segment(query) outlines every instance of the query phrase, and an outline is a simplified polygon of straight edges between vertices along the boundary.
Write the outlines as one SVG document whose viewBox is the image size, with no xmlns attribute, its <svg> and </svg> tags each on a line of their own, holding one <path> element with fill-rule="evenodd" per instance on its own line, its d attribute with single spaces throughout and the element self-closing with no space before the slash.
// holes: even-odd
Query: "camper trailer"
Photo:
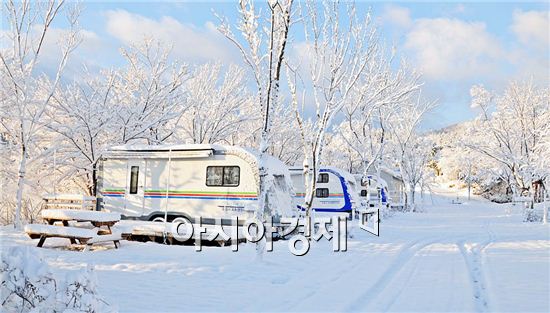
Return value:
<svg viewBox="0 0 550 313">
<path fill-rule="evenodd" d="M 366 200 L 369 206 L 373 207 L 380 203 L 394 207 L 402 207 L 404 204 L 404 183 L 401 175 L 397 172 L 389 169 L 385 167 L 381 167 L 380 174 L 380 179 L 377 183 L 377 174 L 375 169 L 368 172 L 367 179 L 365 182 L 361 182 L 362 175 L 355 175 L 358 187 L 360 186 L 359 196 L 362 202 Z"/>
<path fill-rule="evenodd" d="M 312 208 L 315 212 L 336 213 L 341 213 L 350 214 L 355 207 L 357 200 L 357 195 L 354 177 L 349 173 L 341 169 L 329 167 L 322 167 L 319 171 L 313 202 Z M 303 170 L 302 168 L 291 168 L 289 169 L 296 194 L 296 202 L 299 209 L 304 210 L 304 206 L 305 188 Z"/>
<path fill-rule="evenodd" d="M 358 188 L 358 192 L 359 200 L 362 206 L 373 207 L 377 207 L 380 203 L 383 207 L 389 205 L 388 193 L 388 187 L 386 182 L 382 178 L 378 184 L 376 178 L 371 175 L 367 175 L 367 177 L 364 181 L 362 174 L 356 174 L 355 177 Z"/>
<path fill-rule="evenodd" d="M 214 223 L 216 218 L 221 218 L 222 222 L 237 215 L 241 221 L 252 216 L 258 205 L 259 172 L 257 154 L 252 151 L 232 146 L 193 144 L 192 145 L 124 146 L 113 147 L 103 155 L 100 165 L 100 176 L 99 189 L 103 210 L 122 213 L 123 218 L 153 221 L 164 221 L 166 216 L 169 221 L 180 221 L 185 218 L 191 221 L 200 216 L 205 224 Z M 267 157 L 268 179 L 273 179 L 273 187 L 270 191 L 270 207 L 275 210 L 274 215 L 291 216 L 296 214 L 293 198 L 292 184 L 289 171 L 282 162 L 272 157 Z"/>
</svg>

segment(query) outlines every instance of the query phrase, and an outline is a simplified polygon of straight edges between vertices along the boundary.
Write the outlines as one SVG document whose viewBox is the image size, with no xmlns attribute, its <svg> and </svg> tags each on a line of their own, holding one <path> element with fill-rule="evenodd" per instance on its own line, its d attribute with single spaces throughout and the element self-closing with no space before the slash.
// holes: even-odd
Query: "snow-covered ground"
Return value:
<svg viewBox="0 0 550 313">
<path fill-rule="evenodd" d="M 56 272 L 71 272 L 91 264 L 95 267 L 100 292 L 103 297 L 122 312 L 229 311 L 441 311 L 546 312 L 550 312 L 550 227 L 536 223 L 522 223 L 521 208 L 508 210 L 509 205 L 497 205 L 478 200 L 458 205 L 451 203 L 451 196 L 434 196 L 424 213 L 398 214 L 380 224 L 381 237 L 375 237 L 363 231 L 357 232 L 355 238 L 349 241 L 347 252 L 333 253 L 331 243 L 324 241 L 314 244 L 307 256 L 295 257 L 288 251 L 287 242 L 275 242 L 274 252 L 265 254 L 263 261 L 256 261 L 254 246 L 250 244 L 241 245 L 238 252 L 232 252 L 230 248 L 204 247 L 202 252 L 196 252 L 192 246 L 168 246 L 152 243 L 122 242 L 122 248 L 117 250 L 104 246 L 89 252 L 70 251 L 60 248 L 66 243 L 62 239 L 47 241 L 44 249 L 37 248 Z M 34 246 L 36 242 L 5 227 L 1 233 L 2 250 L 15 245 Z"/>
</svg>

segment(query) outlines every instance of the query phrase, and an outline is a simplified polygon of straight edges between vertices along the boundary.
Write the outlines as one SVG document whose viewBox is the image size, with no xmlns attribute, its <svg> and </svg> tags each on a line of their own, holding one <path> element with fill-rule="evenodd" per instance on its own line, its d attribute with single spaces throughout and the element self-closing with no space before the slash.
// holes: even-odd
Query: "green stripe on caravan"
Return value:
<svg viewBox="0 0 550 313">
<path fill-rule="evenodd" d="M 168 189 L 168 193 L 190 193 L 211 194 L 232 194 L 251 195 L 255 195 L 258 193 L 256 192 L 239 192 L 219 191 L 208 191 L 188 190 L 169 190 Z M 165 193 L 167 192 L 166 190 L 144 190 L 144 192 L 148 192 Z"/>
</svg>

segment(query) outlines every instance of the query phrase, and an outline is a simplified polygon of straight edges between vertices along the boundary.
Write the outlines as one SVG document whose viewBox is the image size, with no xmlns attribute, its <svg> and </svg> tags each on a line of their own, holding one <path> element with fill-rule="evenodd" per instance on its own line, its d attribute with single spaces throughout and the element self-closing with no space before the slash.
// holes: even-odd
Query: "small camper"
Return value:
<svg viewBox="0 0 550 313">
<path fill-rule="evenodd" d="M 371 175 L 367 175 L 367 179 L 363 180 L 363 175 L 359 174 L 356 174 L 355 177 L 358 188 L 359 189 L 358 194 L 361 205 L 371 207 L 376 207 L 379 203 L 384 206 L 389 205 L 388 193 L 388 185 L 382 178 L 378 184 L 376 178 Z"/>
<path fill-rule="evenodd" d="M 378 183 L 376 169 L 368 172 L 367 178 L 366 182 L 361 183 L 361 179 L 362 175 L 355 175 L 358 186 L 361 186 L 359 192 L 361 201 L 366 198 L 370 207 L 373 207 L 380 202 L 384 205 L 388 205 L 394 207 L 400 207 L 404 206 L 404 183 L 400 174 L 396 171 L 391 170 L 385 167 L 381 167 L 380 174 L 380 180 Z"/>
<path fill-rule="evenodd" d="M 336 213 L 340 213 L 351 214 L 357 202 L 357 195 L 354 177 L 349 173 L 341 169 L 330 167 L 322 167 L 319 171 L 313 202 L 312 208 L 315 212 Z M 296 202 L 299 209 L 304 210 L 304 206 L 305 189 L 303 169 L 294 167 L 289 169 L 296 194 Z"/>
<path fill-rule="evenodd" d="M 243 220 L 252 216 L 258 205 L 258 191 L 259 181 L 258 156 L 254 151 L 232 146 L 193 144 L 191 145 L 161 145 L 153 146 L 145 145 L 113 147 L 103 155 L 100 165 L 99 191 L 103 209 L 108 211 L 121 213 L 123 218 L 153 221 L 164 221 L 166 216 L 169 221 L 180 221 L 184 218 L 193 221 L 195 217 L 201 217 L 204 224 L 213 224 L 217 218 L 221 218 L 223 223 L 228 223 L 227 219 L 236 216 Z M 291 216 L 296 214 L 293 198 L 292 184 L 289 171 L 282 162 L 272 157 L 268 157 L 267 165 L 268 171 L 268 178 L 273 180 L 269 201 L 274 215 Z"/>
</svg>

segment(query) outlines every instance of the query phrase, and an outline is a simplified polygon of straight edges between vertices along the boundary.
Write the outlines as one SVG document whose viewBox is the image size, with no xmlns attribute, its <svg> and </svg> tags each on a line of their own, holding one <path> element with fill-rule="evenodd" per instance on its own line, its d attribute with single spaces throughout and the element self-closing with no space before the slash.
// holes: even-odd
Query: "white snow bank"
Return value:
<svg viewBox="0 0 550 313">
<path fill-rule="evenodd" d="M 201 253 L 196 252 L 194 246 L 171 246 L 152 243 L 126 242 L 123 249 L 84 253 L 62 250 L 44 249 L 45 260 L 57 274 L 71 273 L 93 263 L 98 277 L 98 289 L 109 303 L 116 303 L 122 312 L 234 312 L 238 311 L 305 312 L 383 312 L 550 312 L 549 226 L 538 223 L 523 223 L 521 207 L 505 214 L 505 207 L 472 197 L 467 205 L 455 205 L 450 202 L 457 197 L 455 192 L 432 196 L 434 205 L 426 204 L 424 213 L 398 214 L 380 224 L 380 238 L 359 230 L 348 242 L 348 252 L 332 253 L 332 243 L 324 239 L 312 243 L 309 253 L 302 257 L 295 257 L 289 252 L 288 241 L 275 241 L 273 252 L 265 253 L 262 261 L 256 261 L 255 244 L 241 244 L 237 253 L 229 248 L 205 247 Z M 8 226 L 0 228 L 1 249 L 16 245 L 35 245 L 32 241 Z M 121 221 L 114 226 L 136 225 L 137 221 Z"/>
<path fill-rule="evenodd" d="M 51 209 L 47 209 L 42 211 L 41 216 L 45 219 L 71 220 L 80 221 L 110 222 L 118 221 L 121 219 L 121 215 L 117 213 L 99 211 L 79 210 L 73 210 Z"/>
</svg>

